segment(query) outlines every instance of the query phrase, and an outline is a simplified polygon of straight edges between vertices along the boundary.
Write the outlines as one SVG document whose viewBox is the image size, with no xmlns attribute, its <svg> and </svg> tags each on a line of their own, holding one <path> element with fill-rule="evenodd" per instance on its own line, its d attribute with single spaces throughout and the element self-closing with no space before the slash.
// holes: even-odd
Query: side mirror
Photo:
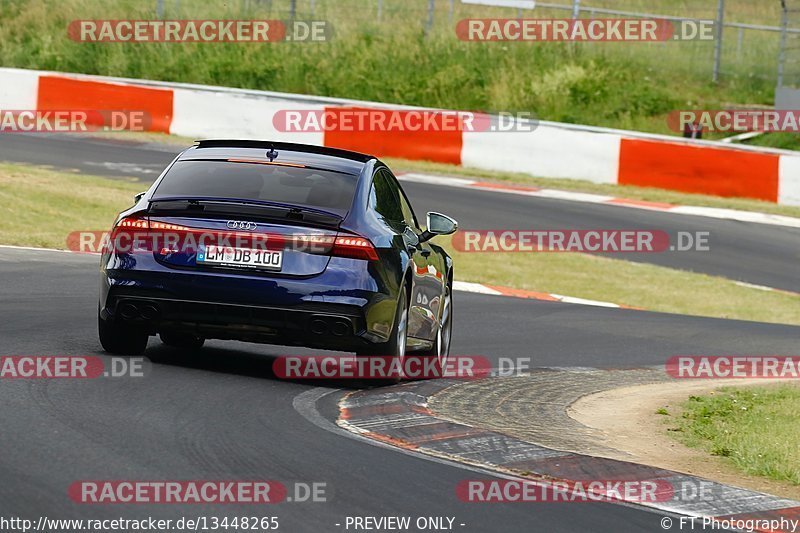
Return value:
<svg viewBox="0 0 800 533">
<path fill-rule="evenodd" d="M 458 224 L 456 220 L 444 214 L 433 212 L 429 212 L 427 215 L 427 230 L 420 235 L 420 241 L 424 242 L 429 240 L 436 236 L 443 235 L 449 235 L 455 233 L 458 228 Z"/>
<path fill-rule="evenodd" d="M 146 191 L 142 192 L 141 192 L 135 195 L 134 200 L 134 204 L 138 204 L 141 199 L 145 196 L 146 192 Z"/>
</svg>

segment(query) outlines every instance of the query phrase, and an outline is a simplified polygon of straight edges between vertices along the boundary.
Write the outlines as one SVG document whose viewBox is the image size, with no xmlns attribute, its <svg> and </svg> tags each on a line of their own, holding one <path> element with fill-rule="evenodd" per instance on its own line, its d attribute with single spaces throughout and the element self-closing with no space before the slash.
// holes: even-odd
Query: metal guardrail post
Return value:
<svg viewBox="0 0 800 533">
<path fill-rule="evenodd" d="M 435 4 L 435 0 L 428 0 L 428 17 L 426 23 L 425 31 L 426 35 L 429 34 L 432 29 L 434 21 Z"/>
<path fill-rule="evenodd" d="M 580 0 L 573 0 L 573 5 L 572 18 L 577 20 L 580 16 Z"/>
<path fill-rule="evenodd" d="M 716 20 L 715 24 L 716 34 L 714 54 L 714 59 L 713 82 L 717 82 L 719 81 L 722 52 L 722 48 L 724 24 L 725 0 L 718 0 L 718 7 Z"/>
<path fill-rule="evenodd" d="M 744 28 L 738 28 L 737 50 L 737 54 L 736 55 L 737 61 L 741 59 L 742 49 L 743 51 L 744 32 Z"/>
<path fill-rule="evenodd" d="M 784 74 L 786 55 L 786 44 L 787 40 L 789 19 L 788 8 L 786 4 L 786 0 L 781 0 L 782 10 L 783 10 L 782 17 L 782 26 L 778 64 L 778 73 L 777 86 L 778 88 L 783 87 Z"/>
</svg>

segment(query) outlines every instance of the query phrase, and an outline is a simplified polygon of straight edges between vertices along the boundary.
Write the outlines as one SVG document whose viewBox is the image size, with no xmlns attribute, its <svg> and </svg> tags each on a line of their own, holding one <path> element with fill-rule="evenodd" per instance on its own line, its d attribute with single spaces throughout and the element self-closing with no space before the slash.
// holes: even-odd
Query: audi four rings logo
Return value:
<svg viewBox="0 0 800 533">
<path fill-rule="evenodd" d="M 256 223 L 252 222 L 240 221 L 231 220 L 227 222 L 227 228 L 234 230 L 241 230 L 254 231 L 257 227 Z"/>
</svg>

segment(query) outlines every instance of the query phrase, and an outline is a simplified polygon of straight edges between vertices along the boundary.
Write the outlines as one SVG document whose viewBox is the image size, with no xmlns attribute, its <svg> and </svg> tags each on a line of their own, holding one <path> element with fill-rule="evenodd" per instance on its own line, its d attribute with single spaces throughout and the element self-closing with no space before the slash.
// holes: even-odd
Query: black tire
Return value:
<svg viewBox="0 0 800 533">
<path fill-rule="evenodd" d="M 184 350 L 198 350 L 203 347 L 205 340 L 204 338 L 189 333 L 165 331 L 159 334 L 161 340 L 165 345 Z"/>
<path fill-rule="evenodd" d="M 436 359 L 436 370 L 439 376 L 443 376 L 446 367 L 450 352 L 450 347 L 452 335 L 453 319 L 452 286 L 448 283 L 445 288 L 445 292 L 443 296 L 443 303 L 441 321 L 441 326 L 431 349 L 418 352 L 414 355 Z"/>
<path fill-rule="evenodd" d="M 408 318 L 408 294 L 405 283 L 401 289 L 396 311 L 394 323 L 390 335 L 390 339 L 385 343 L 376 345 L 372 355 L 365 352 L 360 352 L 359 356 L 369 357 L 370 355 L 389 357 L 396 359 L 399 363 L 401 370 L 405 361 Z M 393 375 L 371 380 L 371 382 L 380 385 L 389 385 L 398 383 L 405 379 L 405 373 L 401 371 L 399 375 Z"/>
<path fill-rule="evenodd" d="M 110 321 L 103 320 L 98 313 L 98 330 L 100 342 L 104 350 L 109 353 L 116 355 L 129 356 L 136 356 L 141 355 L 145 352 L 149 337 L 146 331 L 139 330 Z"/>
</svg>

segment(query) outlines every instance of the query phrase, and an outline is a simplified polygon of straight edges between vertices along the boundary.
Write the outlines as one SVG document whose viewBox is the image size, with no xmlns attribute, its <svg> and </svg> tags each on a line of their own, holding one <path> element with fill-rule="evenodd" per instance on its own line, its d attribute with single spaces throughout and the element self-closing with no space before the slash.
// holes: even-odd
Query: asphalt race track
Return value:
<svg viewBox="0 0 800 533">
<path fill-rule="evenodd" d="M 455 517 L 455 531 L 520 531 L 567 532 L 592 531 L 661 532 L 660 515 L 628 506 L 605 504 L 472 504 L 459 501 L 454 490 L 459 481 L 485 477 L 484 473 L 363 442 L 335 430 L 336 402 L 350 384 L 285 382 L 274 377 L 270 368 L 276 355 L 304 353 L 279 347 L 211 341 L 199 357 L 189 357 L 151 340 L 146 377 L 87 380 L 5 380 L 0 385 L 0 508 L 17 516 L 65 518 L 240 516 L 255 514 L 248 506 L 76 505 L 67 496 L 67 488 L 77 480 L 273 479 L 290 486 L 294 482 L 326 482 L 327 503 L 283 503 L 256 513 L 278 516 L 283 531 L 343 531 L 346 516 L 410 515 Z M 500 357 L 531 357 L 535 366 L 625 367 L 662 364 L 674 354 L 795 354 L 800 328 L 456 293 L 453 354 L 483 354 L 496 363 Z M 592 227 L 712 231 L 713 254 L 655 254 L 640 259 L 798 291 L 800 232 L 786 228 L 659 214 L 631 209 L 528 198 L 408 183 L 404 185 L 419 212 L 435 209 L 454 215 L 468 228 Z M 0 353 L 7 355 L 102 355 L 96 336 L 97 256 L 0 247 Z M 0 146 L 0 159 L 45 164 L 96 174 L 153 179 L 173 155 L 161 148 L 100 141 L 5 135 Z"/>
</svg>

